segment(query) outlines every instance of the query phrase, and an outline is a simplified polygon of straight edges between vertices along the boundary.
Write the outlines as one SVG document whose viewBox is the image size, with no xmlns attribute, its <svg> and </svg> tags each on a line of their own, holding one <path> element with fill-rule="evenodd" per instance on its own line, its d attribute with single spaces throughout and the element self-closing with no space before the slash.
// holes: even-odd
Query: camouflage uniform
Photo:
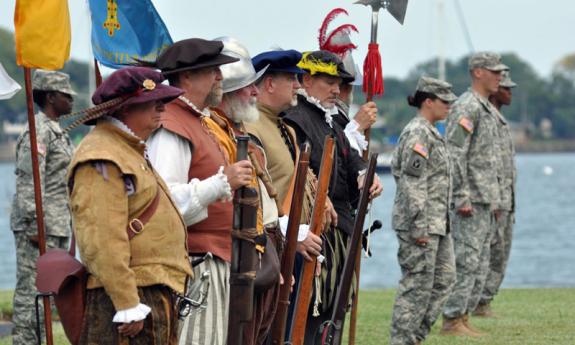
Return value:
<svg viewBox="0 0 575 345">
<path fill-rule="evenodd" d="M 514 158 L 515 154 L 515 150 L 507 121 L 499 111 L 498 114 L 498 128 L 500 140 L 499 148 L 502 159 L 500 177 L 502 181 L 501 204 L 501 215 L 492 239 L 490 248 L 491 254 L 489 272 L 481 298 L 480 304 L 487 304 L 492 301 L 495 295 L 497 294 L 503 280 L 510 254 L 512 238 L 512 230 L 515 219 L 515 193 L 516 171 Z M 516 85 L 509 76 L 509 72 L 504 72 L 500 87 L 514 88 Z"/>
<path fill-rule="evenodd" d="M 393 312 L 390 344 L 405 345 L 413 344 L 426 338 L 452 288 L 455 281 L 455 261 L 452 238 L 449 232 L 449 211 L 451 188 L 451 168 L 445 141 L 435 127 L 419 114 L 405 127 L 400 137 L 399 144 L 393 155 L 392 170 L 397 186 L 392 218 L 392 225 L 396 232 L 399 244 L 398 259 L 403 275 L 400 281 Z M 451 93 L 449 84 L 435 79 L 422 78 L 418 84 L 418 90 L 444 96 L 446 101 L 452 101 L 457 98 Z M 415 239 L 422 237 L 430 238 L 428 244 L 424 246 L 415 243 Z"/>
<path fill-rule="evenodd" d="M 490 242 L 494 227 L 493 211 L 500 208 L 501 196 L 501 187 L 498 175 L 501 163 L 500 152 L 497 143 L 499 139 L 497 110 L 487 99 L 470 88 L 454 103 L 447 120 L 447 141 L 453 168 L 453 196 L 454 208 L 452 216 L 452 224 L 456 263 L 457 278 L 455 287 L 445 306 L 443 313 L 445 318 L 454 319 L 462 317 L 475 309 L 478 304 L 488 271 L 490 252 Z M 508 68 L 499 62 L 499 55 L 491 53 L 478 53 L 470 58 L 470 70 L 481 68 L 500 70 Z M 473 213 L 472 217 L 463 217 L 455 211 L 464 206 L 473 206 Z"/>
<path fill-rule="evenodd" d="M 35 282 L 38 247 L 36 241 L 30 237 L 37 235 L 37 230 L 29 130 L 28 128 L 18 137 L 16 157 L 16 192 L 13 199 L 11 215 L 11 228 L 14 233 L 17 259 L 17 280 L 13 303 L 13 344 L 36 344 L 35 325 L 34 298 L 37 293 Z M 71 234 L 71 219 L 66 188 L 66 176 L 67 168 L 73 153 L 73 147 L 69 138 L 62 130 L 58 122 L 50 119 L 41 111 L 36 116 L 36 125 L 40 179 L 41 183 L 47 248 L 66 248 Z M 33 84 L 35 90 L 56 91 L 72 94 L 67 75 L 57 72 L 36 71 Z"/>
</svg>

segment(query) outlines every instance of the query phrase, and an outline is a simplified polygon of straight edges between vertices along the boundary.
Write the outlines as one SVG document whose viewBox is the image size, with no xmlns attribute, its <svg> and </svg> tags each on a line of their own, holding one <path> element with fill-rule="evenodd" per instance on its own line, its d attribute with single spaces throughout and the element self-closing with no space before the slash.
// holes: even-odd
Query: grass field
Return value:
<svg viewBox="0 0 575 345">
<path fill-rule="evenodd" d="M 486 336 L 479 338 L 468 338 L 442 337 L 438 335 L 440 320 L 434 328 L 431 335 L 425 343 L 427 345 L 569 345 L 575 345 L 575 289 L 508 289 L 502 291 L 493 304 L 494 311 L 499 315 L 499 319 L 472 319 L 473 324 L 486 333 Z M 356 345 L 384 345 L 389 343 L 389 330 L 394 293 L 392 290 L 364 290 L 360 296 L 360 305 Z M 0 291 L 0 314 L 6 315 L 11 313 L 11 292 Z M 56 338 L 55 344 L 67 344 L 61 328 L 56 326 L 55 331 Z M 0 338 L 0 345 L 6 345 L 11 344 L 10 337 Z M 347 344 L 346 338 L 342 344 Z"/>
</svg>

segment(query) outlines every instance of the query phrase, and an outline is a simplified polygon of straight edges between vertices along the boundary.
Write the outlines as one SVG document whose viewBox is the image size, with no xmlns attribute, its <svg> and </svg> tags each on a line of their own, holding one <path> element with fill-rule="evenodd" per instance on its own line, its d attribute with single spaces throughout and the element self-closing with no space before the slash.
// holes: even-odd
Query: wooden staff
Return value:
<svg viewBox="0 0 575 345">
<path fill-rule="evenodd" d="M 40 257 L 46 252 L 46 244 L 44 220 L 44 216 L 42 203 L 41 184 L 38 157 L 38 150 L 34 111 L 33 104 L 31 76 L 30 68 L 24 67 L 25 82 L 27 105 L 27 114 L 29 126 L 33 177 L 35 204 L 37 227 L 38 244 Z M 46 341 L 47 345 L 53 345 L 53 338 L 50 300 L 48 296 L 43 296 L 44 314 L 44 321 L 46 332 Z"/>
<path fill-rule="evenodd" d="M 286 237 L 286 244 L 282 258 L 281 273 L 284 278 L 284 283 L 280 288 L 277 311 L 271 329 L 272 344 L 277 345 L 283 345 L 285 337 L 290 293 L 291 287 L 290 281 L 293 272 L 300 221 L 303 207 L 304 199 L 305 187 L 311 151 L 310 145 L 306 142 L 300 152 L 299 159 L 296 168 L 295 182 L 293 190 Z"/>
<path fill-rule="evenodd" d="M 326 202 L 333 166 L 335 142 L 333 136 L 326 136 L 320 169 L 317 192 L 310 224 L 310 232 L 317 236 L 321 235 L 324 225 L 323 221 L 325 213 Z M 316 269 L 317 258 L 313 257 L 312 261 L 305 261 L 303 265 L 299 289 L 292 326 L 291 343 L 294 345 L 302 345 L 304 339 L 309 307 L 312 293 L 312 285 Z"/>
</svg>

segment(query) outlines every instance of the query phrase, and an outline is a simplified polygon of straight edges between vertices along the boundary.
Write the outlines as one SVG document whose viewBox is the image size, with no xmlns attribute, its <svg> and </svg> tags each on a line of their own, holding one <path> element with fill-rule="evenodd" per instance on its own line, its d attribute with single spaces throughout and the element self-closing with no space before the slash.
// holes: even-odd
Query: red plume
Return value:
<svg viewBox="0 0 575 345">
<path fill-rule="evenodd" d="M 358 32 L 357 28 L 351 24 L 345 24 L 340 26 L 331 32 L 324 44 L 320 49 L 329 51 L 337 55 L 341 58 L 349 51 L 358 47 L 352 43 L 344 44 L 332 44 L 332 38 L 341 33 L 345 33 L 349 34 L 351 32 Z"/>
<path fill-rule="evenodd" d="M 318 36 L 320 50 L 325 45 L 326 41 L 326 37 L 327 29 L 329 25 L 338 15 L 343 13 L 344 14 L 348 15 L 348 13 L 345 9 L 341 8 L 338 8 L 334 9 L 327 15 L 322 24 L 319 31 L 319 38 Z"/>
</svg>

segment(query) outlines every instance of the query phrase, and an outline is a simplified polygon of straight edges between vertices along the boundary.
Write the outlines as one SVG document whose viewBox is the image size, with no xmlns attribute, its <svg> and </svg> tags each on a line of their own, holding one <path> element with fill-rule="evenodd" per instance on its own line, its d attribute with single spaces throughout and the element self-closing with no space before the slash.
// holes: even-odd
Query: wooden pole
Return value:
<svg viewBox="0 0 575 345">
<path fill-rule="evenodd" d="M 96 88 L 100 86 L 102 82 L 102 78 L 99 67 L 98 62 L 95 58 L 94 60 L 94 68 L 95 78 Z"/>
<path fill-rule="evenodd" d="M 24 67 L 26 95 L 27 103 L 27 112 L 29 127 L 32 165 L 36 214 L 38 242 L 39 252 L 40 256 L 46 252 L 46 243 L 44 221 L 44 216 L 42 204 L 41 185 L 39 169 L 37 138 L 34 113 L 32 92 L 31 73 L 29 68 Z M 51 307 L 49 297 L 43 297 L 44 311 L 44 322 L 46 330 L 46 341 L 47 345 L 53 345 L 53 339 L 51 315 Z"/>
</svg>

